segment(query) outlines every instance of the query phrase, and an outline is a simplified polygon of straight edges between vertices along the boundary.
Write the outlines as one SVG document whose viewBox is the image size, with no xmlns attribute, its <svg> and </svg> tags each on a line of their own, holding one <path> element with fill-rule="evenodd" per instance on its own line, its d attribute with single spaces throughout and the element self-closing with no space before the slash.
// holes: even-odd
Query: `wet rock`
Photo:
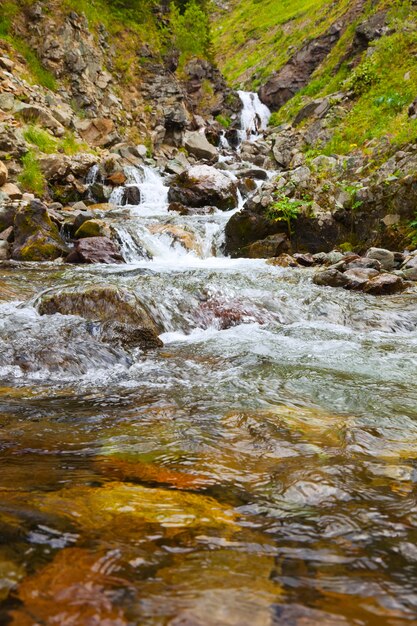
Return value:
<svg viewBox="0 0 417 626">
<path fill-rule="evenodd" d="M 382 274 L 370 280 L 364 287 L 364 291 L 372 295 L 392 295 L 401 292 L 406 289 L 406 285 L 403 280 L 399 276 L 391 274 Z"/>
<path fill-rule="evenodd" d="M 100 263 L 110 264 L 123 262 L 123 257 L 114 242 L 107 237 L 87 237 L 77 241 L 74 248 L 66 258 L 66 262 L 71 263 L 85 263 L 89 264 Z"/>
<path fill-rule="evenodd" d="M 156 224 L 149 227 L 150 232 L 154 234 L 166 234 L 170 236 L 174 243 L 179 243 L 187 250 L 196 252 L 197 254 L 201 254 L 201 245 L 197 242 L 194 234 L 178 226 L 170 224 Z"/>
<path fill-rule="evenodd" d="M 0 187 L 1 187 L 7 182 L 8 176 L 8 170 L 5 164 L 1 161 L 0 162 Z"/>
<path fill-rule="evenodd" d="M 172 184 L 169 190 L 168 198 L 170 202 L 177 202 L 186 206 L 193 207 L 202 207 L 212 205 L 222 210 L 228 210 L 237 206 L 237 186 L 231 179 L 221 172 L 211 166 L 203 165 L 198 165 L 190 169 L 177 177 Z"/>
<path fill-rule="evenodd" d="M 216 212 L 217 208 L 212 206 L 198 207 L 187 207 L 180 203 L 171 203 L 168 207 L 168 211 L 172 212 L 176 212 L 182 215 L 208 215 L 212 214 Z"/>
<path fill-rule="evenodd" d="M 99 337 L 103 342 L 130 348 L 139 347 L 143 349 L 157 348 L 163 345 L 158 336 L 158 329 L 143 304 L 135 294 L 111 285 L 104 285 L 96 287 L 91 287 L 81 291 L 62 291 L 53 295 L 48 294 L 42 298 L 38 308 L 41 315 L 52 315 L 58 313 L 65 315 L 77 315 L 90 321 L 99 323 L 98 332 Z"/>
<path fill-rule="evenodd" d="M 313 278 L 313 283 L 320 286 L 339 287 L 345 287 L 349 282 L 349 278 L 345 276 L 345 274 L 334 268 L 330 268 L 316 274 Z"/>
<path fill-rule="evenodd" d="M 124 194 L 122 200 L 122 205 L 132 205 L 136 206 L 140 204 L 141 200 L 141 195 L 140 188 L 135 185 L 127 185 L 124 190 Z"/>
<path fill-rule="evenodd" d="M 127 179 L 126 176 L 123 171 L 116 171 L 111 174 L 106 178 L 106 182 L 107 182 L 113 186 L 120 186 L 124 185 Z"/>
<path fill-rule="evenodd" d="M 210 161 L 215 161 L 218 157 L 218 151 L 213 145 L 209 143 L 205 135 L 197 131 L 192 132 L 186 132 L 184 138 L 184 146 L 187 150 L 187 151 L 198 159 L 204 159 Z"/>
<path fill-rule="evenodd" d="M 380 248 L 371 248 L 366 252 L 366 257 L 377 260 L 381 265 L 383 269 L 390 271 L 396 266 L 394 253 L 388 250 Z"/>
<path fill-rule="evenodd" d="M 102 220 L 94 219 L 84 221 L 75 233 L 75 238 L 78 239 L 89 237 L 106 237 L 110 238 L 111 234 L 109 226 Z"/>
<path fill-rule="evenodd" d="M 357 268 L 355 269 L 350 269 L 345 272 L 344 275 L 348 279 L 348 283 L 346 285 L 347 289 L 355 290 L 359 290 L 363 289 L 370 279 L 372 279 L 379 275 L 379 273 L 377 270 L 370 268 Z"/>
<path fill-rule="evenodd" d="M 92 197 L 99 203 L 105 203 L 110 197 L 112 192 L 112 188 L 99 182 L 94 182 L 90 187 L 90 192 Z"/>
<path fill-rule="evenodd" d="M 284 233 L 279 233 L 277 234 L 271 235 L 262 240 L 259 240 L 248 246 L 242 250 L 245 257 L 250 258 L 271 258 L 278 257 L 282 254 L 290 251 L 291 245 L 286 234 Z"/>
<path fill-rule="evenodd" d="M 66 254 L 68 250 L 64 242 L 61 238 L 55 224 L 53 224 L 48 214 L 46 206 L 38 200 L 33 200 L 30 205 L 19 208 L 15 216 L 14 225 L 14 231 L 15 239 L 12 250 L 12 258 L 16 260 L 29 261 L 46 261 L 53 260 Z"/>
</svg>

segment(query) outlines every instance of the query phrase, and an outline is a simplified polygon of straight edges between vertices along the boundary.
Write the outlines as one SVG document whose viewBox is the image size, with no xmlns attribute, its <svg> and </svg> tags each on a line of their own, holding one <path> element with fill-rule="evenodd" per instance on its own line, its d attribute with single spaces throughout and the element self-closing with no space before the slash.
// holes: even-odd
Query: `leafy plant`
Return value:
<svg viewBox="0 0 417 626">
<path fill-rule="evenodd" d="M 228 117 L 223 116 L 221 115 L 217 115 L 215 119 L 220 124 L 226 129 L 230 127 L 231 123 L 231 119 Z"/>
<path fill-rule="evenodd" d="M 371 86 L 380 80 L 375 63 L 372 59 L 366 59 L 354 70 L 352 74 L 345 82 L 345 88 L 352 91 L 356 95 L 358 96 L 368 91 Z"/>
<path fill-rule="evenodd" d="M 278 199 L 270 205 L 267 211 L 267 217 L 271 220 L 276 222 L 281 221 L 285 222 L 287 226 L 289 237 L 292 233 L 292 222 L 297 219 L 301 211 L 306 203 L 297 199 L 289 198 L 284 195 L 279 195 Z"/>
</svg>

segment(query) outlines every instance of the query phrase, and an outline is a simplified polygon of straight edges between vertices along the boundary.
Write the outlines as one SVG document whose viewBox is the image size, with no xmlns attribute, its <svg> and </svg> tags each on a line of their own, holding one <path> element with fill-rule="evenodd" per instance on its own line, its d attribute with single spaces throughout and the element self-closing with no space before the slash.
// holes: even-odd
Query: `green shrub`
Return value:
<svg viewBox="0 0 417 626">
<path fill-rule="evenodd" d="M 292 234 L 292 222 L 297 219 L 302 209 L 305 205 L 305 203 L 299 200 L 289 198 L 284 195 L 279 195 L 277 200 L 272 204 L 269 207 L 266 214 L 268 218 L 273 221 L 282 221 L 286 223 L 289 236 Z"/>
<path fill-rule="evenodd" d="M 19 182 L 26 192 L 27 191 L 33 193 L 38 196 L 42 196 L 44 194 L 46 187 L 46 182 L 38 161 L 34 152 L 30 151 L 22 158 L 23 169 L 18 178 Z"/>
<path fill-rule="evenodd" d="M 209 57 L 211 53 L 211 41 L 209 20 L 207 15 L 194 0 L 190 0 L 183 14 L 175 4 L 171 4 L 170 19 L 170 27 L 173 45 L 180 51 L 183 61 L 192 56 L 198 56 Z"/>
<path fill-rule="evenodd" d="M 371 86 L 377 83 L 380 79 L 375 63 L 372 59 L 365 59 L 353 72 L 351 76 L 344 83 L 345 88 L 353 92 L 357 96 L 361 95 L 370 89 Z"/>
</svg>

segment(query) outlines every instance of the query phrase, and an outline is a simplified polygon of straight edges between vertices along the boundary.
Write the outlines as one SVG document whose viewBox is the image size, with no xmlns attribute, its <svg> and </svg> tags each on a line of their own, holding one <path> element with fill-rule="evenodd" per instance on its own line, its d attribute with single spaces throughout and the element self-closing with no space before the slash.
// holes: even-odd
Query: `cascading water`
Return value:
<svg viewBox="0 0 417 626">
<path fill-rule="evenodd" d="M 168 211 L 166 181 L 155 169 L 127 170 L 127 184 L 140 187 L 140 203 L 111 210 L 105 217 L 118 234 L 128 265 L 75 267 L 57 264 L 0 266 L 0 374 L 1 378 L 0 539 L 0 623 L 23 624 L 114 624 L 234 626 L 305 624 L 390 626 L 414 623 L 417 610 L 415 537 L 417 532 L 416 481 L 417 393 L 415 383 L 417 343 L 417 296 L 415 291 L 383 299 L 338 289 L 328 290 L 312 284 L 310 270 L 276 268 L 263 261 L 222 257 L 221 240 L 231 212 L 202 216 L 182 216 Z M 94 324 L 74 315 L 39 315 L 35 307 L 41 293 L 103 285 L 118 286 L 139 297 L 159 327 L 165 347 L 146 354 L 107 346 L 96 339 Z M 249 113 L 260 109 L 250 94 L 244 97 L 244 127 L 251 132 Z M 93 183 L 99 171 L 93 170 L 88 179 Z"/>
<path fill-rule="evenodd" d="M 271 113 L 267 106 L 261 102 L 257 93 L 238 91 L 239 96 L 242 102 L 243 107 L 241 115 L 241 128 L 239 135 L 241 141 L 249 140 L 250 141 L 256 141 L 262 132 L 267 128 Z"/>
</svg>

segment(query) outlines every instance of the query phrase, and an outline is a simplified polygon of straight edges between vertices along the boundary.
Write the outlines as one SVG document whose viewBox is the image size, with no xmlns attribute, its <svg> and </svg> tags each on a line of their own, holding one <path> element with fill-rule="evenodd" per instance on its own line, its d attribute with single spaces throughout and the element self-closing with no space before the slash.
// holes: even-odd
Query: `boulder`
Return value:
<svg viewBox="0 0 417 626">
<path fill-rule="evenodd" d="M 216 212 L 217 208 L 212 206 L 198 207 L 188 207 L 180 203 L 171 203 L 168 207 L 168 211 L 172 212 L 176 212 L 182 215 L 208 215 L 212 214 Z"/>
<path fill-rule="evenodd" d="M 107 237 L 87 237 L 77 241 L 74 248 L 66 258 L 66 262 L 71 263 L 88 263 L 86 264 L 102 263 L 111 264 L 124 262 L 122 255 L 114 243 Z"/>
<path fill-rule="evenodd" d="M 198 159 L 205 159 L 209 161 L 215 161 L 218 157 L 218 151 L 207 139 L 204 133 L 196 131 L 191 132 L 189 131 L 185 133 L 184 140 L 184 146 L 187 150 L 187 151 Z"/>
<path fill-rule="evenodd" d="M 334 268 L 330 268 L 323 271 L 318 272 L 313 278 L 313 283 L 320 286 L 339 287 L 345 287 L 349 282 L 349 278 L 345 276 L 345 274 Z"/>
<path fill-rule="evenodd" d="M 350 269 L 345 272 L 344 275 L 349 281 L 346 285 L 346 289 L 357 290 L 362 290 L 368 282 L 369 280 L 379 276 L 379 272 L 377 270 L 370 268 L 356 268 L 354 269 Z"/>
<path fill-rule="evenodd" d="M 381 274 L 371 279 L 364 287 L 365 292 L 372 295 L 392 295 L 403 291 L 406 287 L 406 283 L 400 278 L 402 277 L 392 274 Z"/>
<path fill-rule="evenodd" d="M 243 256 L 250 258 L 275 258 L 290 251 L 291 245 L 286 234 L 287 233 L 279 233 L 269 236 L 263 240 L 259 240 L 251 244 L 242 250 Z"/>
<path fill-rule="evenodd" d="M 395 257 L 394 253 L 388 250 L 380 248 L 374 248 L 374 247 L 367 250 L 366 257 L 377 260 L 381 264 L 382 268 L 389 271 L 395 268 L 396 264 L 395 261 Z"/>
<path fill-rule="evenodd" d="M 1 232 L 0 233 L 0 241 L 6 241 L 10 243 L 13 241 L 14 234 L 14 230 L 12 225 Z"/>
<path fill-rule="evenodd" d="M 71 290 L 43 296 L 39 305 L 39 314 L 44 315 L 51 315 L 59 313 L 65 315 L 76 315 L 97 324 L 98 336 L 103 342 L 130 348 L 138 347 L 144 349 L 158 348 L 163 345 L 158 336 L 158 330 L 155 323 L 142 303 L 136 295 L 124 289 L 117 288 L 112 285 L 102 285 L 81 290 Z"/>
<path fill-rule="evenodd" d="M 12 200 L 19 200 L 23 197 L 21 196 L 23 195 L 21 191 L 15 184 L 10 182 L 7 182 L 0 187 L 0 192 L 6 195 Z"/>
<path fill-rule="evenodd" d="M 33 200 L 30 205 L 19 208 L 15 215 L 14 226 L 14 234 L 15 238 L 12 250 L 12 258 L 16 260 L 27 261 L 48 261 L 53 260 L 64 255 L 68 252 L 66 245 L 60 236 L 56 225 L 51 220 L 46 207 L 43 203 L 37 200 Z"/>
<path fill-rule="evenodd" d="M 97 118 L 95 119 L 79 120 L 75 125 L 78 132 L 84 141 L 86 141 L 90 146 L 97 147 L 108 147 L 117 142 L 118 137 L 114 132 L 114 123 L 111 119 L 103 118 Z"/>
<path fill-rule="evenodd" d="M 176 177 L 169 190 L 168 198 L 170 202 L 177 202 L 186 206 L 195 207 L 215 206 L 222 210 L 229 210 L 237 206 L 238 200 L 237 191 L 237 187 L 234 181 L 224 174 L 211 166 L 203 165 L 199 165 L 193 167 Z"/>
<path fill-rule="evenodd" d="M 4 185 L 7 181 L 8 177 L 8 170 L 5 164 L 1 161 L 0 162 L 0 187 Z"/>
</svg>

